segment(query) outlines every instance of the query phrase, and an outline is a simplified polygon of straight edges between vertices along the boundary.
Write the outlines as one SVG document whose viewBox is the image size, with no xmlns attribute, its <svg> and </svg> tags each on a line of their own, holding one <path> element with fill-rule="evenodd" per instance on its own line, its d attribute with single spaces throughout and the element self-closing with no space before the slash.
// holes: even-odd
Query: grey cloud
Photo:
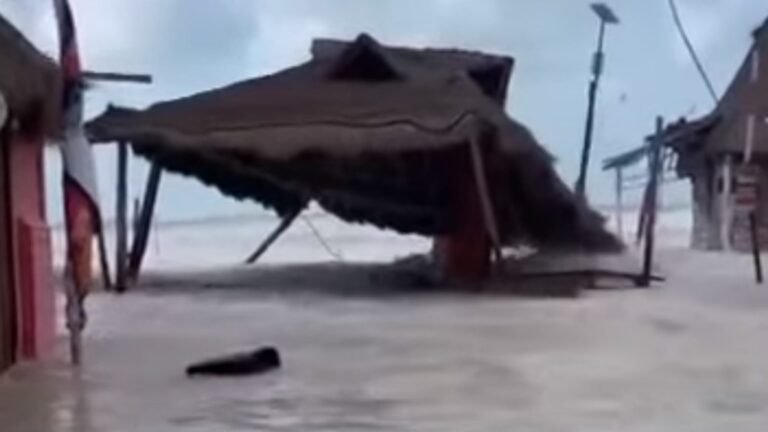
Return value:
<svg viewBox="0 0 768 432">
<path fill-rule="evenodd" d="M 500 52 L 514 56 L 517 62 L 510 93 L 509 112 L 529 125 L 560 161 L 559 168 L 568 180 L 574 177 L 581 142 L 590 59 L 595 44 L 597 23 L 589 8 L 590 0 L 136 0 L 71 0 L 76 12 L 85 64 L 92 68 L 153 73 L 157 80 L 152 87 L 101 86 L 91 94 L 92 105 L 98 108 L 108 100 L 138 106 L 162 99 L 179 96 L 280 69 L 307 58 L 310 39 L 317 37 L 352 37 L 365 30 L 386 43 L 454 47 Z M 664 0 L 609 0 L 623 22 L 608 33 L 606 74 L 599 101 L 599 122 L 595 145 L 595 160 L 637 144 L 650 130 L 658 113 L 671 119 L 696 107 L 701 115 L 712 105 L 681 45 Z M 724 89 L 749 46 L 749 33 L 768 13 L 764 0 L 677 0 L 691 34 L 718 89 Z M 52 25 L 39 17 L 48 0 L 0 0 L 0 13 L 11 12 L 37 40 L 51 40 L 49 36 L 35 34 Z M 611 185 L 595 180 L 595 196 L 606 197 Z M 595 162 L 591 178 L 600 179 L 599 163 Z"/>
</svg>

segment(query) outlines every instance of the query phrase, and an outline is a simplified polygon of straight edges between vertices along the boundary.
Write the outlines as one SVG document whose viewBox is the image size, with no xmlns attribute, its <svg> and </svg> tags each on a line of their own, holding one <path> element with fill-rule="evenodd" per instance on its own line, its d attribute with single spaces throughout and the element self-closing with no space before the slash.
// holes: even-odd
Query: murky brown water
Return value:
<svg viewBox="0 0 768 432">
<path fill-rule="evenodd" d="M 89 431 L 392 431 L 502 431 L 764 431 L 768 423 L 768 313 L 768 291 L 746 285 L 737 296 L 725 291 L 736 288 L 711 286 L 700 296 L 672 284 L 663 290 L 592 293 L 580 300 L 524 300 L 507 298 L 436 295 L 344 298 L 327 294 L 256 294 L 245 289 L 211 292 L 136 293 L 120 298 L 102 295 L 90 298 L 92 321 L 88 331 L 86 362 L 80 375 L 72 372 L 63 361 L 20 367 L 0 379 L 0 422 L 2 432 Z M 281 372 L 254 378 L 188 380 L 182 373 L 187 363 L 206 357 L 268 343 L 280 347 L 286 364 Z M 756 301 L 724 302 L 716 299 L 744 297 Z"/>
</svg>

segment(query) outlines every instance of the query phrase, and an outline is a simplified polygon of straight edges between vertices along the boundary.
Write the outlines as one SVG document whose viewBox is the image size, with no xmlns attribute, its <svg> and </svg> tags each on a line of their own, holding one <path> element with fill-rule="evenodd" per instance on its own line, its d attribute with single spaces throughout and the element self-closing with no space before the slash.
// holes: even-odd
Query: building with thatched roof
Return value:
<svg viewBox="0 0 768 432">
<path fill-rule="evenodd" d="M 691 180 L 694 204 L 692 245 L 697 248 L 723 250 L 750 250 L 749 214 L 757 216 L 759 240 L 763 247 L 768 246 L 768 20 L 753 32 L 753 43 L 740 68 L 713 112 L 699 119 L 689 121 L 683 120 L 668 126 L 661 141 L 677 155 L 677 174 Z"/>
<path fill-rule="evenodd" d="M 0 15 L 0 88 L 3 92 L 6 102 L 19 123 L 18 127 L 23 130 L 31 130 L 44 129 L 48 131 L 54 130 L 59 107 L 59 89 L 60 83 L 57 66 L 53 60 L 43 55 L 13 26 Z"/>
<path fill-rule="evenodd" d="M 130 142 L 135 152 L 168 171 L 192 176 L 234 198 L 254 200 L 284 216 L 313 202 L 347 222 L 371 224 L 398 232 L 443 238 L 444 260 L 472 262 L 475 270 L 487 261 L 491 243 L 503 245 L 533 244 L 541 248 L 619 249 L 619 242 L 603 229 L 602 218 L 576 199 L 554 171 L 552 158 L 524 126 L 505 115 L 503 106 L 513 65 L 512 58 L 465 51 L 383 47 L 365 34 L 352 42 L 321 40 L 313 44 L 311 61 L 277 73 L 137 110 L 111 107 L 86 126 L 93 142 Z"/>
<path fill-rule="evenodd" d="M 55 63 L 40 53 L 12 26 L 0 15 L 0 95 L 3 107 L 0 122 L 0 372 L 19 358 L 35 358 L 52 351 L 54 336 L 54 305 L 52 268 L 49 232 L 45 217 L 43 167 L 43 147 L 46 134 L 54 129 L 57 116 L 59 75 Z"/>
</svg>

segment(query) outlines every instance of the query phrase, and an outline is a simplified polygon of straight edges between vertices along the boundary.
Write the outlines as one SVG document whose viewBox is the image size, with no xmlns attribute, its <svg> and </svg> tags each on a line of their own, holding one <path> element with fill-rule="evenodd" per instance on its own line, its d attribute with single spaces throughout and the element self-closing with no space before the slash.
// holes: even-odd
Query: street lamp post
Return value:
<svg viewBox="0 0 768 432">
<path fill-rule="evenodd" d="M 610 24 L 614 25 L 619 24 L 619 20 L 609 6 L 603 3 L 596 3 L 591 5 L 592 9 L 600 19 L 599 32 L 597 48 L 593 58 L 592 71 L 592 78 L 589 85 L 589 95 L 585 131 L 584 142 L 582 152 L 579 176 L 575 187 L 577 195 L 583 199 L 586 199 L 586 181 L 593 136 L 595 104 L 604 62 L 604 39 L 606 26 Z"/>
</svg>

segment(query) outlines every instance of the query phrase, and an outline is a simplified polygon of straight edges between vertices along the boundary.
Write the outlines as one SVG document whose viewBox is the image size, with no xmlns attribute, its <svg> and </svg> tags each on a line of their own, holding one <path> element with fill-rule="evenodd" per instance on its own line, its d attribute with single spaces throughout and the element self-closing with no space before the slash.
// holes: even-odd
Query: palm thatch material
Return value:
<svg viewBox="0 0 768 432">
<path fill-rule="evenodd" d="M 345 221 L 367 223 L 405 233 L 438 235 L 450 233 L 456 226 L 457 207 L 467 204 L 456 198 L 456 179 L 473 172 L 470 145 L 479 146 L 485 161 L 485 172 L 502 241 L 507 244 L 532 243 L 542 247 L 620 248 L 619 242 L 604 230 L 601 217 L 579 202 L 553 171 L 551 156 L 537 143 L 530 131 L 504 114 L 503 101 L 513 62 L 510 58 L 457 51 L 384 48 L 365 34 L 353 42 L 316 41 L 311 61 L 278 73 L 153 106 L 143 111 L 112 107 L 86 126 L 93 142 L 130 141 L 137 153 L 173 172 L 193 176 L 231 196 L 253 199 L 285 215 L 312 199 Z"/>
<path fill-rule="evenodd" d="M 55 131 L 60 96 L 59 87 L 60 83 L 58 70 L 56 64 L 50 59 L 41 53 L 15 28 L 4 18 L 0 14 L 0 89 L 10 108 L 15 117 L 19 120 L 22 131 L 40 130 L 41 127 L 48 132 Z"/>
</svg>

